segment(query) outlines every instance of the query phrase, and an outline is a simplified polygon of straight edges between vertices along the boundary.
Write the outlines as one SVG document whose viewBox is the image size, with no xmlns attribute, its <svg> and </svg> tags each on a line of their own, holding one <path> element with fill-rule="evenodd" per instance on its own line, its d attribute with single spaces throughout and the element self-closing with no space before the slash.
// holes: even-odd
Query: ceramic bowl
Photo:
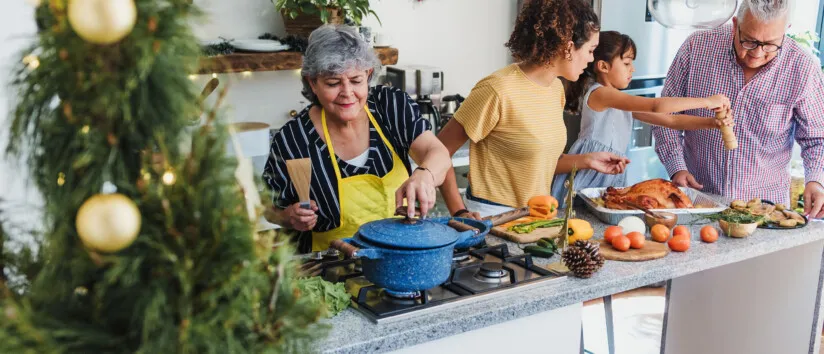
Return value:
<svg viewBox="0 0 824 354">
<path fill-rule="evenodd" d="M 758 226 L 758 222 L 745 224 L 734 223 L 730 223 L 723 220 L 719 220 L 719 226 L 723 233 L 731 237 L 741 238 L 749 236 L 753 234 Z"/>
</svg>

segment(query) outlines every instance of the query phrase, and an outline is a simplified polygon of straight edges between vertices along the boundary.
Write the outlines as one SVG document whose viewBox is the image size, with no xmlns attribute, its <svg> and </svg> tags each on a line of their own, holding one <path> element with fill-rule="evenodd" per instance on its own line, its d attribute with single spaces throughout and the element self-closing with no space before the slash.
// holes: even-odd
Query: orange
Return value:
<svg viewBox="0 0 824 354">
<path fill-rule="evenodd" d="M 669 238 L 671 233 L 670 229 L 666 226 L 662 224 L 655 224 L 650 230 L 651 237 L 653 241 L 664 243 L 662 242 L 666 242 Z"/>
<path fill-rule="evenodd" d="M 674 251 L 679 252 L 684 252 L 688 250 L 690 246 L 690 240 L 688 236 L 682 235 L 678 235 L 670 239 L 668 243 L 669 248 Z"/>
<path fill-rule="evenodd" d="M 607 227 L 604 233 L 604 240 L 611 243 L 612 239 L 616 236 L 618 236 L 623 235 L 623 231 L 622 227 L 618 226 L 611 226 Z"/>
<path fill-rule="evenodd" d="M 645 240 L 645 236 L 641 233 L 636 231 L 637 232 L 631 232 L 626 235 L 627 238 L 629 238 L 631 248 L 638 249 L 643 248 Z"/>
<path fill-rule="evenodd" d="M 613 247 L 614 248 L 619 251 L 624 252 L 630 249 L 631 243 L 630 239 L 626 236 L 622 235 L 620 235 L 613 238 L 611 243 Z"/>
<path fill-rule="evenodd" d="M 528 205 L 530 216 L 538 217 L 546 219 L 552 219 L 557 215 L 559 202 L 554 197 L 547 195 L 532 196 L 528 201 Z"/>
<path fill-rule="evenodd" d="M 713 243 L 717 240 L 719 236 L 718 232 L 716 228 L 710 225 L 705 225 L 700 231 L 701 240 L 704 242 L 709 243 Z"/>
<path fill-rule="evenodd" d="M 690 229 L 683 225 L 679 225 L 674 228 L 672 233 L 673 237 L 675 236 L 682 235 L 686 235 L 688 238 L 692 236 L 691 235 Z"/>
</svg>

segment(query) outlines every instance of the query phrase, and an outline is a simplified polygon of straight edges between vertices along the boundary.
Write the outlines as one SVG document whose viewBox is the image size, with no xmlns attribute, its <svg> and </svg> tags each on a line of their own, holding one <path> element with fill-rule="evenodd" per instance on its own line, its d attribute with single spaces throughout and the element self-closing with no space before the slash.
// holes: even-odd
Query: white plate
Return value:
<svg viewBox="0 0 824 354">
<path fill-rule="evenodd" d="M 246 51 L 261 52 L 275 52 L 284 50 L 289 49 L 288 45 L 280 43 L 279 41 L 267 40 L 252 39 L 250 40 L 235 40 L 229 43 L 238 50 Z"/>
</svg>

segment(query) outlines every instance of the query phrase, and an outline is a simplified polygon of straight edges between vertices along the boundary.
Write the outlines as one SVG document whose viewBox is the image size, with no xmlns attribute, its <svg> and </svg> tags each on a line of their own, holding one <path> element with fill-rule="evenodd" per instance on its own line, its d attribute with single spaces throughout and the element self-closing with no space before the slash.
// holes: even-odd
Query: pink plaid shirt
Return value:
<svg viewBox="0 0 824 354">
<path fill-rule="evenodd" d="M 682 132 L 660 127 L 653 127 L 657 153 L 671 176 L 680 170 L 688 170 L 704 187 L 704 191 L 734 199 L 748 200 L 754 198 L 768 199 L 778 203 L 788 204 L 790 183 L 789 164 L 794 139 L 801 146 L 806 180 L 824 183 L 824 76 L 810 55 L 805 52 L 790 38 L 785 39 L 778 55 L 745 84 L 743 71 L 736 61 L 733 46 L 733 27 L 729 23 L 716 29 L 698 32 L 691 35 L 682 46 L 669 70 L 662 95 L 674 97 L 705 97 L 722 93 L 731 99 L 735 123 L 734 131 L 740 147 L 732 152 L 724 149 L 720 130 L 703 130 Z M 715 116 L 708 109 L 684 111 L 685 114 L 709 117 Z"/>
</svg>

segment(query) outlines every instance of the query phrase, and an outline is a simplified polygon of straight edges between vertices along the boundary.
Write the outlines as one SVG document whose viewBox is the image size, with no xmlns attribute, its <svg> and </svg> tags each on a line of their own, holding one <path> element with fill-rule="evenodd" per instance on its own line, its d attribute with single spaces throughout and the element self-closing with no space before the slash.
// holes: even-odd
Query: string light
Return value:
<svg viewBox="0 0 824 354">
<path fill-rule="evenodd" d="M 88 134 L 90 129 L 89 125 L 84 125 L 81 129 L 81 133 L 84 134 Z"/>
<path fill-rule="evenodd" d="M 65 174 L 62 172 L 61 171 L 58 175 L 57 181 L 57 185 L 59 186 L 63 186 L 65 183 Z"/>
<path fill-rule="evenodd" d="M 81 286 L 76 288 L 75 288 L 74 292 L 75 294 L 80 296 L 84 296 L 88 294 L 88 289 L 85 287 Z"/>
<path fill-rule="evenodd" d="M 161 178 L 163 183 L 166 185 L 173 185 L 176 181 L 176 176 L 174 172 L 170 169 L 167 169 L 163 174 Z"/>
<path fill-rule="evenodd" d="M 188 78 L 192 81 L 196 80 L 197 79 L 197 75 L 191 74 L 193 75 L 189 75 Z"/>
<path fill-rule="evenodd" d="M 250 71 L 243 71 L 241 74 L 241 76 L 247 78 L 252 76 L 252 72 Z"/>
<path fill-rule="evenodd" d="M 212 78 L 217 78 L 217 74 L 216 73 L 212 73 Z"/>
<path fill-rule="evenodd" d="M 23 63 L 27 66 L 29 70 L 33 70 L 38 68 L 40 64 L 38 57 L 36 55 L 30 54 L 31 55 L 26 55 L 22 60 Z"/>
</svg>

